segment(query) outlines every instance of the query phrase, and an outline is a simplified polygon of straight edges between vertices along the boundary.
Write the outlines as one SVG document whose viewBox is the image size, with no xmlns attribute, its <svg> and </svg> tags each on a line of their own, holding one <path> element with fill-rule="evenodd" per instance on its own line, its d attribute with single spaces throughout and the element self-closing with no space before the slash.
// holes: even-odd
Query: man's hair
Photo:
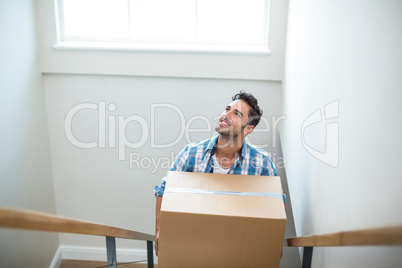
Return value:
<svg viewBox="0 0 402 268">
<path fill-rule="evenodd" d="M 232 97 L 232 101 L 238 100 L 242 100 L 246 102 L 251 108 L 248 114 L 249 120 L 246 125 L 250 125 L 257 126 L 259 122 L 263 112 L 258 105 L 258 101 L 252 94 L 248 93 L 247 93 L 243 90 L 242 90 L 237 94 Z"/>
</svg>

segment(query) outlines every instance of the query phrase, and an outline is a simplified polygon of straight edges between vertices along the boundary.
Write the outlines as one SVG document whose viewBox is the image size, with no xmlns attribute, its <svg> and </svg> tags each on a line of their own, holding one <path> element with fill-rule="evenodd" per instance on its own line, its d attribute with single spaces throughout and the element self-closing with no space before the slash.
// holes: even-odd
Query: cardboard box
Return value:
<svg viewBox="0 0 402 268">
<path fill-rule="evenodd" d="M 169 172 L 161 209 L 158 268 L 176 267 L 203 267 L 279 267 L 286 224 L 286 215 L 282 195 L 283 191 L 279 177 L 235 175 L 204 173 Z M 266 196 L 260 193 L 271 193 Z"/>
</svg>

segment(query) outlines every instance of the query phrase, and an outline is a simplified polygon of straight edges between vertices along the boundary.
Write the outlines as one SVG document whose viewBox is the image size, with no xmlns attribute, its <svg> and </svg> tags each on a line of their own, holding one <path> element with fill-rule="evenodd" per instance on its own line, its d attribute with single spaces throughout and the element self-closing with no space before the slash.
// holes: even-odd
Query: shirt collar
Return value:
<svg viewBox="0 0 402 268">
<path fill-rule="evenodd" d="M 217 143 L 218 137 L 219 139 L 220 134 L 218 134 L 210 140 L 206 148 L 206 150 L 211 150 L 215 148 Z M 246 140 L 244 139 L 242 147 L 241 157 L 244 158 L 246 158 L 247 154 L 248 153 Z"/>
<path fill-rule="evenodd" d="M 247 158 L 246 157 L 248 154 L 248 147 L 246 141 L 246 139 L 244 139 L 242 147 L 241 157 L 243 158 Z"/>
<path fill-rule="evenodd" d="M 206 148 L 206 150 L 212 150 L 216 145 L 218 139 L 220 135 L 220 134 L 216 135 L 215 137 L 211 138 Z"/>
</svg>

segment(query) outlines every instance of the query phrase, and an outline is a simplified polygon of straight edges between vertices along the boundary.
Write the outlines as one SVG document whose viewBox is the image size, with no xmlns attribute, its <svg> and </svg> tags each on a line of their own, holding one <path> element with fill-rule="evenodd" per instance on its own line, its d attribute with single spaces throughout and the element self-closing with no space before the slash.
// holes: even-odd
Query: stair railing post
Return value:
<svg viewBox="0 0 402 268">
<path fill-rule="evenodd" d="M 151 241 L 147 241 L 147 256 L 148 268 L 152 268 L 154 267 L 153 250 L 153 242 Z"/>
<path fill-rule="evenodd" d="M 117 263 L 116 248 L 115 237 L 111 237 L 107 236 L 106 238 L 107 256 L 107 262 L 108 268 L 117 268 Z"/>
<path fill-rule="evenodd" d="M 313 247 L 304 247 L 303 253 L 302 268 L 311 268 L 312 257 L 313 251 Z"/>
</svg>

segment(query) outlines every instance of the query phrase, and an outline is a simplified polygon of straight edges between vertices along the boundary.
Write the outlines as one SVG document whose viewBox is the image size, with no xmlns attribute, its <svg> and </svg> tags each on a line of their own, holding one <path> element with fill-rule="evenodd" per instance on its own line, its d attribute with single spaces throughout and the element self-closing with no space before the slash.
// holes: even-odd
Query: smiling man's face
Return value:
<svg viewBox="0 0 402 268">
<path fill-rule="evenodd" d="M 248 125 L 247 124 L 249 117 L 248 115 L 251 108 L 245 101 L 241 100 L 235 100 L 227 106 L 225 110 L 222 114 L 218 123 L 215 129 L 218 133 L 225 137 L 229 137 L 233 139 L 240 135 L 244 138 L 248 134 L 254 129 L 254 126 Z"/>
</svg>

